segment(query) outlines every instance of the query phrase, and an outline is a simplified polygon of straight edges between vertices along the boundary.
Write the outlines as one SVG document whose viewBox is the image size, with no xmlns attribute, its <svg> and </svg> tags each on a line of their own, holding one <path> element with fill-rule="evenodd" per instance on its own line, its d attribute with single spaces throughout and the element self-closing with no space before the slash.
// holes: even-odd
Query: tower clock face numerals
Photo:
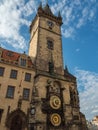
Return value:
<svg viewBox="0 0 98 130">
<path fill-rule="evenodd" d="M 61 123 L 61 118 L 59 114 L 55 113 L 50 116 L 50 120 L 53 126 L 59 126 Z"/>
<path fill-rule="evenodd" d="M 61 106 L 61 101 L 59 97 L 57 96 L 51 96 L 50 99 L 50 106 L 54 109 L 59 109 Z"/>
</svg>

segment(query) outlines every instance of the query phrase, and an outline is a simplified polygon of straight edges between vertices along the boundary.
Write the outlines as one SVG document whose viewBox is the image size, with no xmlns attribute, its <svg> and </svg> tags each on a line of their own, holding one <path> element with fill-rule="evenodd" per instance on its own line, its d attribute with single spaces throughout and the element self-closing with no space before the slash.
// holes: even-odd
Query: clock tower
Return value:
<svg viewBox="0 0 98 130">
<path fill-rule="evenodd" d="M 37 69 L 43 71 L 50 71 L 50 68 L 52 68 L 54 72 L 62 75 L 63 73 L 63 68 L 62 51 L 62 40 L 61 31 L 62 19 L 60 15 L 60 13 L 58 16 L 54 16 L 48 4 L 43 8 L 42 9 L 42 5 L 39 6 L 37 14 L 30 27 L 30 31 L 31 35 L 30 43 L 29 54 L 32 58 L 33 62 L 35 62 Z"/>
<path fill-rule="evenodd" d="M 40 5 L 36 15 L 30 26 L 30 32 L 31 36 L 30 39 L 29 56 L 31 56 L 32 60 L 35 65 L 35 74 L 33 86 L 32 97 L 29 114 L 29 126 L 30 130 L 87 130 L 85 117 L 80 111 L 79 102 L 79 98 L 76 81 L 76 77 L 69 73 L 67 66 L 64 70 L 63 66 L 62 47 L 62 37 L 61 32 L 62 18 L 59 12 L 58 17 L 53 14 L 48 4 L 43 8 L 41 4 Z"/>
</svg>

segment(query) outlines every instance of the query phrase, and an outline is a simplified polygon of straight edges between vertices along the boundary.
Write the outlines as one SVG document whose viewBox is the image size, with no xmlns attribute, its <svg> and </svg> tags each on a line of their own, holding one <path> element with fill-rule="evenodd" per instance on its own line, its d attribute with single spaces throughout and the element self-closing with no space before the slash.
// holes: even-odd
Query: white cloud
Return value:
<svg viewBox="0 0 98 130">
<path fill-rule="evenodd" d="M 76 67 L 75 73 L 76 71 L 76 75 L 78 82 L 78 87 L 80 95 L 80 101 L 81 111 L 84 112 L 87 118 L 87 119 L 91 119 L 96 115 L 98 115 L 98 74 L 96 73 L 91 72 L 89 71 L 81 70 L 77 68 Z"/>
<path fill-rule="evenodd" d="M 23 15 L 28 16 L 32 14 L 32 13 L 37 11 L 37 2 L 35 0 L 31 0 L 25 4 L 21 10 L 23 14 Z M 24 0 L 24 1 L 25 1 L 26 0 Z"/>
<path fill-rule="evenodd" d="M 29 26 L 30 22 L 30 21 L 27 20 L 26 17 L 27 16 L 31 14 L 32 14 L 35 9 L 35 4 L 34 0 L 32 0 L 27 3 L 25 3 L 25 0 L 21 0 L 17 1 L 18 0 L 13 0 L 7 1 L 9 0 L 5 0 L 0 2 L 0 39 L 4 39 L 2 40 L 0 40 L 1 44 L 3 44 L 3 46 L 7 46 L 7 44 L 11 45 L 14 49 L 15 48 L 22 50 L 26 48 L 27 41 L 26 40 L 23 36 L 24 35 L 20 34 L 20 30 L 23 25 Z"/>
<path fill-rule="evenodd" d="M 52 4 L 52 9 L 54 13 L 58 13 L 56 12 L 61 11 L 62 17 L 63 17 L 63 21 L 64 25 L 63 23 L 64 32 L 66 32 L 67 32 L 68 36 L 67 34 L 67 39 L 69 37 L 73 37 L 74 33 L 78 31 L 76 30 L 80 28 L 89 22 L 90 20 L 91 22 L 95 20 L 97 14 L 96 11 L 98 7 L 98 5 L 96 1 L 97 0 L 84 0 L 86 1 L 76 0 L 72 1 L 66 0 L 60 0 L 59 2 L 53 5 Z M 70 31 L 70 29 L 71 27 L 71 30 L 75 30 L 74 31 Z M 66 38 L 66 35 L 64 35 L 65 36 Z M 66 33 L 62 33 L 64 34 Z"/>
<path fill-rule="evenodd" d="M 67 38 L 70 37 L 74 37 L 75 30 L 73 29 L 75 28 L 70 27 L 65 29 L 62 28 L 62 32 L 63 36 Z"/>
<path fill-rule="evenodd" d="M 46 2 L 46 0 L 41 0 L 43 6 L 45 6 Z"/>
<path fill-rule="evenodd" d="M 28 27 L 28 31 L 29 30 L 29 26 L 33 17 L 33 12 L 34 14 L 37 10 L 38 5 L 40 2 L 40 0 L 28 0 L 30 1 L 22 0 L 18 0 L 20 1 L 14 0 L 1 0 L 0 3 L 0 43 L 4 45 L 1 46 L 5 46 L 9 45 L 16 49 L 17 46 L 17 49 L 24 51 L 28 43 L 29 39 L 26 39 L 24 36 L 26 32 L 26 31 L 22 32 L 21 31 L 22 27 Z M 67 38 L 71 37 L 72 38 L 74 37 L 77 31 L 77 29 L 81 28 L 84 25 L 89 21 L 94 21 L 94 20 L 96 17 L 96 12 L 98 4 L 96 4 L 96 0 L 84 0 L 86 1 L 76 0 L 72 1 L 66 0 L 59 0 L 61 1 L 52 0 L 53 4 L 51 4 L 51 8 L 55 15 L 56 14 L 60 11 L 63 19 L 63 23 L 64 23 L 62 27 L 63 27 L 62 32 L 64 37 L 65 36 Z M 41 0 L 43 3 L 44 6 L 46 3 L 46 1 L 44 0 Z M 29 36 L 28 32 L 27 30 L 27 36 L 28 34 Z"/>
<path fill-rule="evenodd" d="M 84 21 L 86 21 L 82 18 L 80 18 L 78 24 L 77 23 L 76 27 L 79 28 L 83 25 L 84 25 Z"/>
</svg>

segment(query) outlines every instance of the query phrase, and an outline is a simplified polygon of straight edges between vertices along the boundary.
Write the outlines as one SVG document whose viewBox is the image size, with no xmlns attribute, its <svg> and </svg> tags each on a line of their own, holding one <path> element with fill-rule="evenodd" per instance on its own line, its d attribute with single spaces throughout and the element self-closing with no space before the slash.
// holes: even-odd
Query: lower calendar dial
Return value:
<svg viewBox="0 0 98 130">
<path fill-rule="evenodd" d="M 55 113 L 50 116 L 50 120 L 52 124 L 52 125 L 57 126 L 59 126 L 61 123 L 61 118 L 59 114 Z"/>
</svg>

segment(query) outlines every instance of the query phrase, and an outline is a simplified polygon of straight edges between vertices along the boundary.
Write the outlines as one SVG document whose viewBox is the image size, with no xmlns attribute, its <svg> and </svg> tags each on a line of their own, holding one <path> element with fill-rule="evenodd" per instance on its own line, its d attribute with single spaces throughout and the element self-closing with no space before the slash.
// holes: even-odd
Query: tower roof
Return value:
<svg viewBox="0 0 98 130">
<path fill-rule="evenodd" d="M 62 25 L 62 18 L 59 11 L 58 17 L 57 15 L 56 17 L 51 10 L 51 9 L 48 3 L 44 6 L 46 7 L 42 7 L 42 6 L 41 2 L 38 8 L 38 13 L 37 11 L 38 16 L 43 16 L 48 18 L 56 22 L 61 25 Z"/>
<path fill-rule="evenodd" d="M 43 9 L 45 13 L 52 15 L 53 15 L 53 14 L 48 4 L 46 4 L 46 5 Z"/>
<path fill-rule="evenodd" d="M 68 67 L 66 65 L 64 71 L 64 75 L 67 79 L 68 78 L 75 80 L 76 80 L 76 77 L 74 76 L 70 73 L 69 72 Z"/>
<path fill-rule="evenodd" d="M 39 5 L 36 16 L 35 17 L 30 26 L 30 32 L 31 30 L 31 29 L 35 22 L 37 17 L 42 17 L 40 16 L 45 17 L 49 19 L 56 22 L 57 23 L 61 26 L 63 24 L 62 19 L 60 12 L 59 11 L 58 16 L 55 16 L 51 10 L 49 4 L 48 6 L 48 2 L 45 6 L 46 7 L 42 7 L 42 1 Z"/>
</svg>

